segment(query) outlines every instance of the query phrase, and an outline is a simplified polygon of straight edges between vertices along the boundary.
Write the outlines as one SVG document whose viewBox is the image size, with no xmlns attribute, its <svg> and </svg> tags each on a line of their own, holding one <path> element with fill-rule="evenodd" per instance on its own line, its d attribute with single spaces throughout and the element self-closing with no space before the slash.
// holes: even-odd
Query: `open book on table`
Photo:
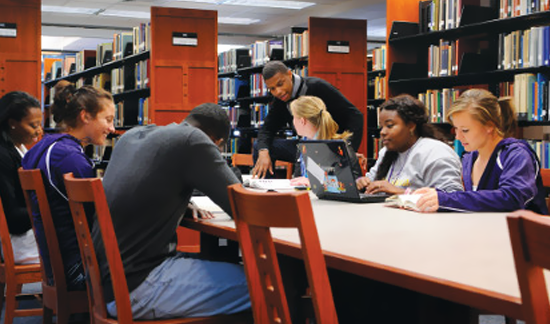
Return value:
<svg viewBox="0 0 550 324">
<path fill-rule="evenodd" d="M 402 208 L 418 211 L 419 211 L 416 204 L 419 199 L 422 195 L 420 194 L 403 194 L 399 195 L 394 195 L 389 197 L 385 200 L 386 206 Z"/>
<path fill-rule="evenodd" d="M 245 179 L 243 185 L 247 187 L 258 189 L 269 190 L 290 190 L 295 189 L 295 186 L 292 186 L 289 179 L 269 179 L 252 178 L 248 179 Z"/>
</svg>

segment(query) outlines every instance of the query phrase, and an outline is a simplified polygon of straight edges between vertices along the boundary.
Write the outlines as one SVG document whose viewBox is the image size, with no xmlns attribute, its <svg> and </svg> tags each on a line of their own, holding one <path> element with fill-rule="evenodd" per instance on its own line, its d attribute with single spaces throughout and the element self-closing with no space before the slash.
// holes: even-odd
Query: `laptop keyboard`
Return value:
<svg viewBox="0 0 550 324">
<path fill-rule="evenodd" d="M 375 202 L 384 202 L 387 197 L 389 197 L 390 196 L 386 193 L 382 192 L 378 193 L 375 193 L 371 194 L 361 193 L 359 194 L 359 198 L 362 200 L 370 201 Z"/>
</svg>

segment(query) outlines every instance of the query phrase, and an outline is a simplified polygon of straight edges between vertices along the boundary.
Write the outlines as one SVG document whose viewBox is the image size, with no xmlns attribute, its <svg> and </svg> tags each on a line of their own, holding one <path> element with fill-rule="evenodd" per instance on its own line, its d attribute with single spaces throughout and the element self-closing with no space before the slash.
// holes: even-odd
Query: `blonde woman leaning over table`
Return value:
<svg viewBox="0 0 550 324">
<path fill-rule="evenodd" d="M 434 212 L 441 208 L 454 210 L 477 211 L 512 211 L 518 209 L 526 209 L 541 214 L 548 214 L 540 171 L 540 164 L 535 153 L 525 141 L 513 138 L 517 126 L 514 108 L 510 98 L 497 99 L 491 92 L 481 89 L 472 89 L 463 93 L 448 112 L 447 118 L 456 130 L 456 138 L 460 140 L 467 152 L 463 159 L 463 176 L 465 192 L 445 193 L 432 188 L 423 188 L 415 192 L 423 195 L 416 204 L 421 211 Z"/>
<path fill-rule="evenodd" d="M 302 136 L 302 140 L 345 140 L 347 143 L 353 134 L 349 131 L 345 131 L 341 134 L 337 132 L 339 128 L 338 124 L 334 121 L 330 113 L 328 112 L 324 103 L 320 98 L 313 96 L 302 96 L 290 103 L 290 107 L 293 118 L 293 124 L 298 135 Z M 295 173 L 297 177 L 291 180 L 291 184 L 295 186 L 308 186 L 310 185 L 302 158 L 299 157 L 300 171 Z M 352 160 L 352 169 L 356 177 L 361 176 L 361 169 L 358 163 L 355 153 L 349 144 L 347 145 L 348 151 L 348 155 Z"/>
<path fill-rule="evenodd" d="M 462 191 L 460 159 L 450 146 L 441 141 L 442 137 L 434 127 L 429 124 L 426 109 L 423 103 L 409 95 L 400 95 L 389 99 L 381 105 L 379 114 L 380 134 L 380 139 L 384 147 L 380 150 L 378 160 L 365 176 L 357 179 L 357 187 L 361 189 L 365 188 L 367 193 L 373 193 L 384 192 L 390 194 L 404 194 L 407 188 L 412 190 L 428 186 L 433 187 L 445 192 Z"/>
</svg>

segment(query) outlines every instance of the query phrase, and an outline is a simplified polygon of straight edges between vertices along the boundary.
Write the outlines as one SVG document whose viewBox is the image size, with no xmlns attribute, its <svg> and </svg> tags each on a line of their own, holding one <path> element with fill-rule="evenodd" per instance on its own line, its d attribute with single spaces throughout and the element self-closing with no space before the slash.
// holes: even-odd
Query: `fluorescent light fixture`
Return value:
<svg viewBox="0 0 550 324">
<path fill-rule="evenodd" d="M 180 1 L 206 3 L 218 5 L 234 5 L 243 6 L 266 7 L 272 8 L 291 9 L 298 10 L 315 5 L 317 3 L 309 2 L 298 1 L 260 0 L 177 0 Z"/>
<path fill-rule="evenodd" d="M 60 13 L 67 14 L 90 14 L 88 15 L 94 14 L 100 10 L 101 9 L 91 8 L 72 7 L 56 6 L 52 6 L 42 5 L 42 12 Z"/>
<path fill-rule="evenodd" d="M 244 25 L 249 25 L 257 23 L 261 20 L 257 19 L 245 18 L 222 17 L 218 17 L 218 23 L 221 24 L 225 24 Z"/>
<path fill-rule="evenodd" d="M 136 11 L 128 11 L 110 10 L 106 10 L 104 11 L 99 13 L 100 16 L 111 16 L 128 18 L 149 19 L 150 19 L 150 12 Z"/>
</svg>

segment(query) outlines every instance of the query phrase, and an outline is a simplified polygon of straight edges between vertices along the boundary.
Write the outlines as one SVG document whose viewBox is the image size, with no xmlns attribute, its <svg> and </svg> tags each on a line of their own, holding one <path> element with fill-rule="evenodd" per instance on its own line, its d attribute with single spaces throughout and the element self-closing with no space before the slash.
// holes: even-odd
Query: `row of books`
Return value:
<svg viewBox="0 0 550 324">
<path fill-rule="evenodd" d="M 457 75 L 458 73 L 458 62 L 459 58 L 458 49 L 458 45 L 459 41 L 449 41 L 441 39 L 439 45 L 430 45 L 428 51 L 428 77 L 435 77 Z"/>
<path fill-rule="evenodd" d="M 371 81 L 374 88 L 374 99 L 383 99 L 387 98 L 387 86 L 386 77 L 376 76 L 373 80 L 369 80 L 369 84 Z"/>
<path fill-rule="evenodd" d="M 221 73 L 233 72 L 237 70 L 237 68 L 244 64 L 249 62 L 242 62 L 247 61 L 250 56 L 250 52 L 249 48 L 235 48 L 237 49 L 232 49 L 228 51 L 220 53 L 218 56 L 218 72 Z"/>
<path fill-rule="evenodd" d="M 541 168 L 550 168 L 550 142 L 546 141 L 538 140 L 527 140 L 527 141 L 536 153 L 539 160 L 541 164 Z"/>
<path fill-rule="evenodd" d="M 257 41 L 250 45 L 250 49 L 251 63 L 252 66 L 261 66 L 266 64 L 270 60 L 273 55 L 272 54 L 274 50 L 284 50 L 283 45 L 283 40 L 267 40 L 265 41 Z"/>
<path fill-rule="evenodd" d="M 293 68 L 292 71 L 293 73 L 298 75 L 302 77 L 307 77 L 309 72 L 308 71 L 308 66 L 306 65 L 304 66 L 298 66 Z"/>
<path fill-rule="evenodd" d="M 249 88 L 249 80 L 245 80 L 238 78 L 218 78 L 218 100 L 221 101 L 235 100 L 240 97 L 239 94 L 242 96 L 251 96 Z"/>
<path fill-rule="evenodd" d="M 519 30 L 509 33 L 504 33 L 499 35 L 498 68 L 502 70 L 542 66 L 546 66 L 550 65 L 550 26 L 542 26 L 540 27 L 535 27 L 525 30 Z"/>
<path fill-rule="evenodd" d="M 383 45 L 379 48 L 377 48 L 373 49 L 372 54 L 372 70 L 376 71 L 379 70 L 385 70 L 386 68 L 386 45 Z"/>
<path fill-rule="evenodd" d="M 230 121 L 231 129 L 235 129 L 237 126 L 239 119 L 241 111 L 240 105 L 236 105 L 232 106 L 224 106 L 222 107 L 226 112 L 228 116 Z"/>
<path fill-rule="evenodd" d="M 458 89 L 445 88 L 441 90 L 428 90 L 424 93 L 418 93 L 418 99 L 426 106 L 429 118 L 428 121 L 434 123 L 439 123 L 446 122 L 445 118 L 447 112 L 450 108 L 453 102 L 459 97 L 460 93 Z"/>
<path fill-rule="evenodd" d="M 142 125 L 146 125 L 150 124 L 149 98 L 140 98 L 136 100 L 132 99 L 121 101 L 115 104 L 115 111 L 114 126 L 117 127 L 129 126 Z"/>
<path fill-rule="evenodd" d="M 55 79 L 63 77 L 75 72 L 76 56 L 74 55 L 64 55 L 63 58 L 60 58 L 52 63 L 49 77 L 46 79 Z"/>
<path fill-rule="evenodd" d="M 518 120 L 525 121 L 549 121 L 549 102 L 550 98 L 548 77 L 542 73 L 536 74 L 526 73 L 524 74 L 519 74 L 514 76 L 513 90 L 514 96 L 514 104 L 516 108 L 518 116 Z"/>
<path fill-rule="evenodd" d="M 310 31 L 306 30 L 301 33 L 292 33 L 284 36 L 284 59 L 286 60 L 296 58 L 304 57 L 309 55 L 309 32 Z"/>
<path fill-rule="evenodd" d="M 258 97 L 267 96 L 269 93 L 266 85 L 265 84 L 263 77 L 261 73 L 257 73 L 255 74 L 251 74 L 249 79 L 250 89 L 250 97 Z"/>
<path fill-rule="evenodd" d="M 227 153 L 229 153 L 233 154 L 238 153 L 239 142 L 239 138 L 232 138 L 228 141 L 227 146 Z"/>
<path fill-rule="evenodd" d="M 550 10 L 550 0 L 499 0 L 499 18 L 503 18 L 514 17 L 533 13 L 542 11 L 546 11 Z"/>
<path fill-rule="evenodd" d="M 435 0 L 431 1 L 419 1 L 419 23 L 420 33 L 424 33 L 434 31 L 446 30 L 459 27 L 463 9 L 465 5 L 475 5 L 479 6 L 481 1 L 477 0 Z"/>
</svg>

